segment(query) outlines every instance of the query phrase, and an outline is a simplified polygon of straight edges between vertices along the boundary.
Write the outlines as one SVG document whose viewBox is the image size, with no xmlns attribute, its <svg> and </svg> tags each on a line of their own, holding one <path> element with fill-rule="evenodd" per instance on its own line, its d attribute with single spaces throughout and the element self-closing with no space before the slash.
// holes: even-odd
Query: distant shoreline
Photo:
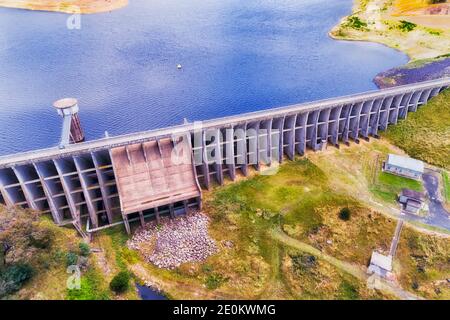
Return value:
<svg viewBox="0 0 450 320">
<path fill-rule="evenodd" d="M 29 10 L 44 11 L 59 12 L 71 14 L 92 14 L 116 10 L 124 7 L 128 5 L 128 0 L 69 0 L 65 1 L 51 0 L 0 0 L 0 7 L 12 8 Z"/>
<path fill-rule="evenodd" d="M 410 60 L 408 64 L 381 72 L 374 78 L 374 83 L 380 88 L 384 88 L 421 81 L 429 80 L 449 76 L 447 69 L 450 64 L 450 30 L 446 24 L 438 25 L 445 20 L 436 18 L 449 17 L 445 15 L 425 15 L 421 16 L 429 25 L 436 24 L 441 28 L 434 28 L 416 23 L 417 16 L 411 17 L 398 12 L 394 4 L 388 1 L 370 0 L 366 1 L 354 0 L 352 12 L 349 16 L 343 17 L 339 23 L 329 33 L 330 37 L 337 40 L 374 42 L 382 44 L 406 54 Z"/>
<path fill-rule="evenodd" d="M 369 0 L 365 1 L 359 0 L 354 0 L 352 12 L 349 16 L 343 17 L 339 23 L 328 33 L 330 37 L 337 40 L 343 40 L 366 41 L 380 43 L 407 54 L 412 61 L 434 58 L 440 56 L 450 53 L 450 29 L 447 24 L 441 22 L 446 20 L 438 18 L 448 17 L 446 15 L 426 15 L 419 17 L 423 20 L 425 19 L 429 22 L 434 22 L 434 27 L 430 27 L 423 24 L 414 23 L 416 16 L 413 17 L 404 15 L 400 16 L 391 2 L 387 0 Z"/>
</svg>

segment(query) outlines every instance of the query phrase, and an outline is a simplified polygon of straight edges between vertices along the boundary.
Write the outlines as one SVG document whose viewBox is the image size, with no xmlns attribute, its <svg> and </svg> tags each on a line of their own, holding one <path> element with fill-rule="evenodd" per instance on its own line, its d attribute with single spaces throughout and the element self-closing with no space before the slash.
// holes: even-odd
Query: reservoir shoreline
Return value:
<svg viewBox="0 0 450 320">
<path fill-rule="evenodd" d="M 93 14 L 97 13 L 108 12 L 122 8 L 128 5 L 128 0 L 70 0 L 62 2 L 57 0 L 0 0 L 0 7 L 12 8 L 36 11 L 40 11 L 59 12 L 71 14 Z"/>
<path fill-rule="evenodd" d="M 212 119 L 300 103 L 360 93 L 376 89 L 373 79 L 377 73 L 404 64 L 408 61 L 404 54 L 378 44 L 336 41 L 327 36 L 328 32 L 341 18 L 351 12 L 353 1 L 333 2 L 328 1 L 269 3 L 264 0 L 243 4 L 238 1 L 226 4 L 220 1 L 187 3 L 181 0 L 170 2 L 159 0 L 151 4 L 141 0 L 135 0 L 122 9 L 107 14 L 87 15 L 82 17 L 80 30 L 67 28 L 67 15 L 25 10 L 0 9 L 0 28 L 5 31 L 0 36 L 0 74 L 5 77 L 0 86 L 0 97 L 2 104 L 0 122 L 0 154 L 8 154 L 47 147 L 57 144 L 60 124 L 49 104 L 62 97 L 76 97 L 80 102 L 81 116 L 87 140 L 102 138 L 106 131 L 112 136 L 182 124 L 184 118 L 193 121 Z M 26 88 L 17 95 L 10 95 L 18 88 Z"/>
<path fill-rule="evenodd" d="M 359 41 L 363 41 L 379 43 L 404 53 L 410 58 L 410 62 L 425 59 L 430 59 L 445 55 L 449 53 L 450 43 L 450 25 L 444 20 L 439 24 L 430 27 L 423 24 L 418 24 L 408 21 L 408 19 L 416 21 L 406 13 L 398 13 L 392 1 L 386 0 L 354 0 L 353 8 L 351 14 L 342 18 L 338 24 L 329 32 L 329 36 L 336 40 Z M 435 18 L 446 17 L 443 15 L 424 15 L 422 20 L 430 22 L 441 22 Z"/>
</svg>

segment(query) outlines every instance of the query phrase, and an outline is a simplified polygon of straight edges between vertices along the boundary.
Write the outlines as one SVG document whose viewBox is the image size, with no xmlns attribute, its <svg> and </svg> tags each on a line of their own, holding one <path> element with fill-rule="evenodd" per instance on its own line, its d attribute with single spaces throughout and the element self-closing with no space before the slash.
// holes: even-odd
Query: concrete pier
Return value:
<svg viewBox="0 0 450 320">
<path fill-rule="evenodd" d="M 163 214 L 175 215 L 188 207 L 201 205 L 201 188 L 209 188 L 214 184 L 223 184 L 226 179 L 234 180 L 237 174 L 247 175 L 250 167 L 258 170 L 282 161 L 284 155 L 291 160 L 296 155 L 304 155 L 307 148 L 318 152 L 328 145 L 337 147 L 341 144 L 377 136 L 379 132 L 407 117 L 408 112 L 413 112 L 450 86 L 450 78 L 416 84 L 255 112 L 201 122 L 187 123 L 177 126 L 66 145 L 62 149 L 57 147 L 0 157 L 0 203 L 9 206 L 16 205 L 49 213 L 57 225 L 72 223 L 79 225 L 87 220 L 92 228 L 104 227 L 123 220 L 129 232 L 128 220 L 144 221 L 148 216 L 158 218 Z"/>
</svg>

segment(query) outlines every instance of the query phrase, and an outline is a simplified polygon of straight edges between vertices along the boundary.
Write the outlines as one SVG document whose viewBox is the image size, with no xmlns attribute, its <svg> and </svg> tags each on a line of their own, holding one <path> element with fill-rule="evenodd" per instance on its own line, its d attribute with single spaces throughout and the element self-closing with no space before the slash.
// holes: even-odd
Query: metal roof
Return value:
<svg viewBox="0 0 450 320">
<path fill-rule="evenodd" d="M 387 164 L 392 165 L 410 170 L 422 173 L 424 172 L 424 163 L 421 161 L 411 158 L 397 155 L 393 154 L 388 154 Z"/>
<path fill-rule="evenodd" d="M 377 266 L 383 269 L 388 271 L 392 271 L 392 256 L 386 256 L 379 253 L 375 251 L 373 251 L 372 254 L 370 264 L 373 265 Z"/>
<path fill-rule="evenodd" d="M 410 189 L 402 189 L 401 195 L 418 201 L 422 201 L 423 197 L 423 194 L 420 192 L 415 191 Z"/>
<path fill-rule="evenodd" d="M 118 190 L 120 197 L 121 210 L 125 214 L 133 213 L 201 196 L 201 192 L 196 180 L 194 170 L 191 163 L 190 153 L 186 153 L 183 158 L 176 159 L 179 163 L 174 162 L 172 158 L 173 150 L 172 140 L 166 139 L 157 142 L 153 141 L 140 144 L 129 145 L 124 147 L 113 148 L 111 151 L 111 156 L 117 183 Z"/>
</svg>

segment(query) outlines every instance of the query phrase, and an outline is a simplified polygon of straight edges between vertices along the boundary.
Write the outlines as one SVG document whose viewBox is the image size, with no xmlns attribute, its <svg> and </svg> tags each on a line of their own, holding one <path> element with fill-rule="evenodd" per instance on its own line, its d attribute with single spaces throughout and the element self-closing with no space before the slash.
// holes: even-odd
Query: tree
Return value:
<svg viewBox="0 0 450 320">
<path fill-rule="evenodd" d="M 129 286 L 130 276 L 128 272 L 126 271 L 121 271 L 111 280 L 110 285 L 111 290 L 115 291 L 117 293 L 122 293 L 128 290 Z"/>
<path fill-rule="evenodd" d="M 339 218 L 344 221 L 346 221 L 350 220 L 351 214 L 351 212 L 349 208 L 347 207 L 343 208 L 342 208 L 339 213 Z"/>
<path fill-rule="evenodd" d="M 40 214 L 35 211 L 16 208 L 10 208 L 0 207 L 0 269 L 5 268 L 8 262 L 13 263 L 24 261 L 29 261 L 34 255 L 38 249 L 49 247 L 53 238 L 53 234 L 50 229 L 41 225 Z"/>
<path fill-rule="evenodd" d="M 26 283 L 33 275 L 34 271 L 32 267 L 28 264 L 24 263 L 18 263 L 4 269 L 0 274 L 0 298 L 7 295 L 12 293 L 20 289 L 24 283 Z"/>
<path fill-rule="evenodd" d="M 82 256 L 86 257 L 89 256 L 90 252 L 90 248 L 88 244 L 83 242 L 80 242 L 79 244 L 79 248 L 81 256 Z"/>
</svg>

